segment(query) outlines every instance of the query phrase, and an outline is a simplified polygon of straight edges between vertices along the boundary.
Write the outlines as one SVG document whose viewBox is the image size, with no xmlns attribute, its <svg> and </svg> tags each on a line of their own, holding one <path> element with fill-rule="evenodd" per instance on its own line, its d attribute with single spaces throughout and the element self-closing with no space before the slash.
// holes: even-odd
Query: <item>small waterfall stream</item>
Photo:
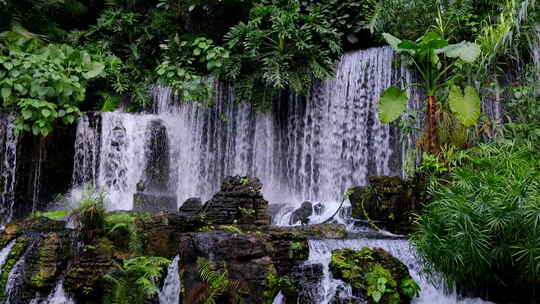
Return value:
<svg viewBox="0 0 540 304">
<path fill-rule="evenodd" d="M 162 289 L 158 294 L 159 300 L 159 304 L 175 304 L 180 303 L 180 287 L 181 285 L 179 273 L 179 256 L 176 256 L 171 263 L 168 269 L 167 276 L 164 282 Z"/>
<path fill-rule="evenodd" d="M 9 114 L 0 113 L 0 228 L 7 223 L 13 218 L 15 199 L 15 189 L 17 161 L 17 145 L 18 141 L 15 132 L 15 127 L 13 123 L 14 116 Z"/>
<path fill-rule="evenodd" d="M 3 267 L 7 260 L 9 254 L 16 241 L 17 240 L 13 240 L 5 247 L 1 250 L 0 251 L 0 272 L 1 272 Z"/>
</svg>

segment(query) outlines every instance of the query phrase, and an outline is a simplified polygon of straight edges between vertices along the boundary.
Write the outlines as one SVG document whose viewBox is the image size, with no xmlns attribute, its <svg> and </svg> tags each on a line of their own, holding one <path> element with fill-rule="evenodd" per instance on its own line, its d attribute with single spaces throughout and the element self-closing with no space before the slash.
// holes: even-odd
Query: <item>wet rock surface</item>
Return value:
<svg viewBox="0 0 540 304">
<path fill-rule="evenodd" d="M 352 192 L 349 198 L 352 206 L 352 215 L 354 218 L 373 221 L 378 227 L 397 234 L 407 234 L 413 231 L 414 212 L 420 208 L 428 199 L 425 188 L 425 182 L 424 178 L 420 176 L 416 176 L 407 180 L 403 180 L 398 177 L 378 176 L 371 176 L 369 179 L 369 186 L 351 188 Z"/>
<path fill-rule="evenodd" d="M 300 208 L 294 211 L 291 217 L 289 225 L 293 225 L 299 223 L 303 225 L 305 225 L 309 224 L 309 218 L 313 213 L 313 205 L 310 201 L 306 201 L 302 203 Z"/>
<path fill-rule="evenodd" d="M 270 219 L 267 213 L 268 203 L 264 198 L 262 194 L 262 185 L 259 179 L 254 177 L 245 177 L 236 176 L 232 177 L 227 177 L 224 181 L 219 192 L 217 193 L 204 205 L 203 210 L 206 220 L 213 224 L 236 224 L 259 225 L 266 225 L 270 224 Z"/>
<path fill-rule="evenodd" d="M 179 209 L 179 214 L 182 216 L 194 216 L 198 215 L 201 211 L 203 206 L 201 199 L 197 197 L 198 198 L 190 198 L 185 201 Z"/>
</svg>

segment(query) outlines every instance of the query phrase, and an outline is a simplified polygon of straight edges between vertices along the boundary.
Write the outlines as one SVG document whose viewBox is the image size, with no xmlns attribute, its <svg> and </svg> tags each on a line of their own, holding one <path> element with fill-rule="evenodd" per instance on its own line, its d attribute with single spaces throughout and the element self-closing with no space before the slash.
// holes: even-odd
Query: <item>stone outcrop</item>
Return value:
<svg viewBox="0 0 540 304">
<path fill-rule="evenodd" d="M 198 215 L 201 211 L 203 206 L 200 198 L 188 198 L 182 205 L 179 209 L 179 214 L 182 216 L 194 216 Z"/>
<path fill-rule="evenodd" d="M 309 224 L 309 218 L 313 213 L 313 205 L 310 201 L 306 201 L 301 204 L 301 207 L 294 211 L 292 215 L 291 214 L 290 223 L 288 224 L 293 225 L 299 223 L 303 225 L 305 225 Z"/>
<path fill-rule="evenodd" d="M 268 203 L 264 198 L 262 194 L 262 185 L 258 178 L 250 177 L 244 177 L 236 176 L 234 177 L 227 177 L 224 181 L 219 192 L 214 195 L 204 206 L 203 211 L 206 219 L 209 223 L 221 225 L 225 224 L 256 225 L 267 225 L 271 222 L 267 213 Z"/>
<path fill-rule="evenodd" d="M 342 280 L 352 286 L 354 296 L 359 299 L 365 299 L 369 304 L 378 303 L 410 303 L 412 296 L 404 292 L 403 286 L 413 286 L 416 284 L 409 275 L 408 268 L 396 258 L 381 248 L 369 249 L 371 248 L 363 248 L 357 251 L 352 249 L 333 250 L 331 260 L 330 269 L 334 278 Z M 382 283 L 384 288 L 379 288 Z"/>
<path fill-rule="evenodd" d="M 419 176 L 405 180 L 400 179 L 399 177 L 377 176 L 371 176 L 369 179 L 369 186 L 352 188 L 352 193 L 349 198 L 352 206 L 352 217 L 372 221 L 379 227 L 398 234 L 407 234 L 413 231 L 413 212 L 419 209 L 428 198 L 425 189 L 425 182 L 423 178 Z"/>
</svg>

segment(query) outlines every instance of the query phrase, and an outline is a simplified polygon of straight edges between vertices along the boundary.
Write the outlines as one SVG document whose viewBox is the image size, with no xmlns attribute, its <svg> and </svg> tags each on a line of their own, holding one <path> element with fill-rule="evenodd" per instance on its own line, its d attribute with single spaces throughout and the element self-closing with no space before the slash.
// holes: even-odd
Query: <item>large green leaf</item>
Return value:
<svg viewBox="0 0 540 304">
<path fill-rule="evenodd" d="M 447 56 L 451 58 L 459 58 L 468 63 L 472 63 L 480 56 L 481 52 L 481 48 L 477 44 L 469 42 L 461 42 L 461 43 L 449 45 L 441 49 L 440 49 L 439 53 L 443 53 Z"/>
<path fill-rule="evenodd" d="M 393 86 L 392 86 L 385 90 L 382 94 L 377 108 L 380 121 L 384 123 L 389 123 L 395 120 L 401 116 L 405 112 L 408 99 L 406 91 L 405 91 Z"/>
<path fill-rule="evenodd" d="M 398 38 L 388 33 L 383 33 L 383 37 L 386 41 L 394 50 L 399 51 L 400 51 L 399 47 L 398 46 L 402 41 Z"/>
<path fill-rule="evenodd" d="M 453 86 L 450 90 L 448 99 L 451 111 L 453 112 L 461 123 L 467 127 L 474 126 L 480 116 L 481 108 L 481 102 L 477 90 L 469 86 L 466 87 L 463 95 L 461 88 L 457 86 Z"/>
<path fill-rule="evenodd" d="M 102 73 L 105 67 L 104 64 L 103 64 L 99 62 L 93 62 L 89 67 L 89 71 L 86 73 L 84 75 L 85 78 L 90 79 L 95 77 Z"/>
</svg>

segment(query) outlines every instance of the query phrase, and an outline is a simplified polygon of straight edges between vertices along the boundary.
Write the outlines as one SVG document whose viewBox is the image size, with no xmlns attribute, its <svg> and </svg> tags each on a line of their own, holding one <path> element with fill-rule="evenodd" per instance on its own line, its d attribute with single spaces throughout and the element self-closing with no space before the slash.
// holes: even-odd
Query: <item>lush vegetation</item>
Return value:
<svg viewBox="0 0 540 304">
<path fill-rule="evenodd" d="M 429 269 L 443 273 L 450 283 L 455 282 L 475 287 L 498 286 L 534 286 L 539 283 L 540 272 L 540 186 L 538 182 L 540 176 L 539 147 L 537 143 L 516 140 L 495 144 L 482 144 L 463 155 L 463 164 L 455 168 L 449 175 L 434 180 L 431 186 L 431 192 L 434 196 L 434 202 L 427 206 L 424 213 L 419 219 L 419 230 L 414 237 L 414 242 Z"/>
</svg>

